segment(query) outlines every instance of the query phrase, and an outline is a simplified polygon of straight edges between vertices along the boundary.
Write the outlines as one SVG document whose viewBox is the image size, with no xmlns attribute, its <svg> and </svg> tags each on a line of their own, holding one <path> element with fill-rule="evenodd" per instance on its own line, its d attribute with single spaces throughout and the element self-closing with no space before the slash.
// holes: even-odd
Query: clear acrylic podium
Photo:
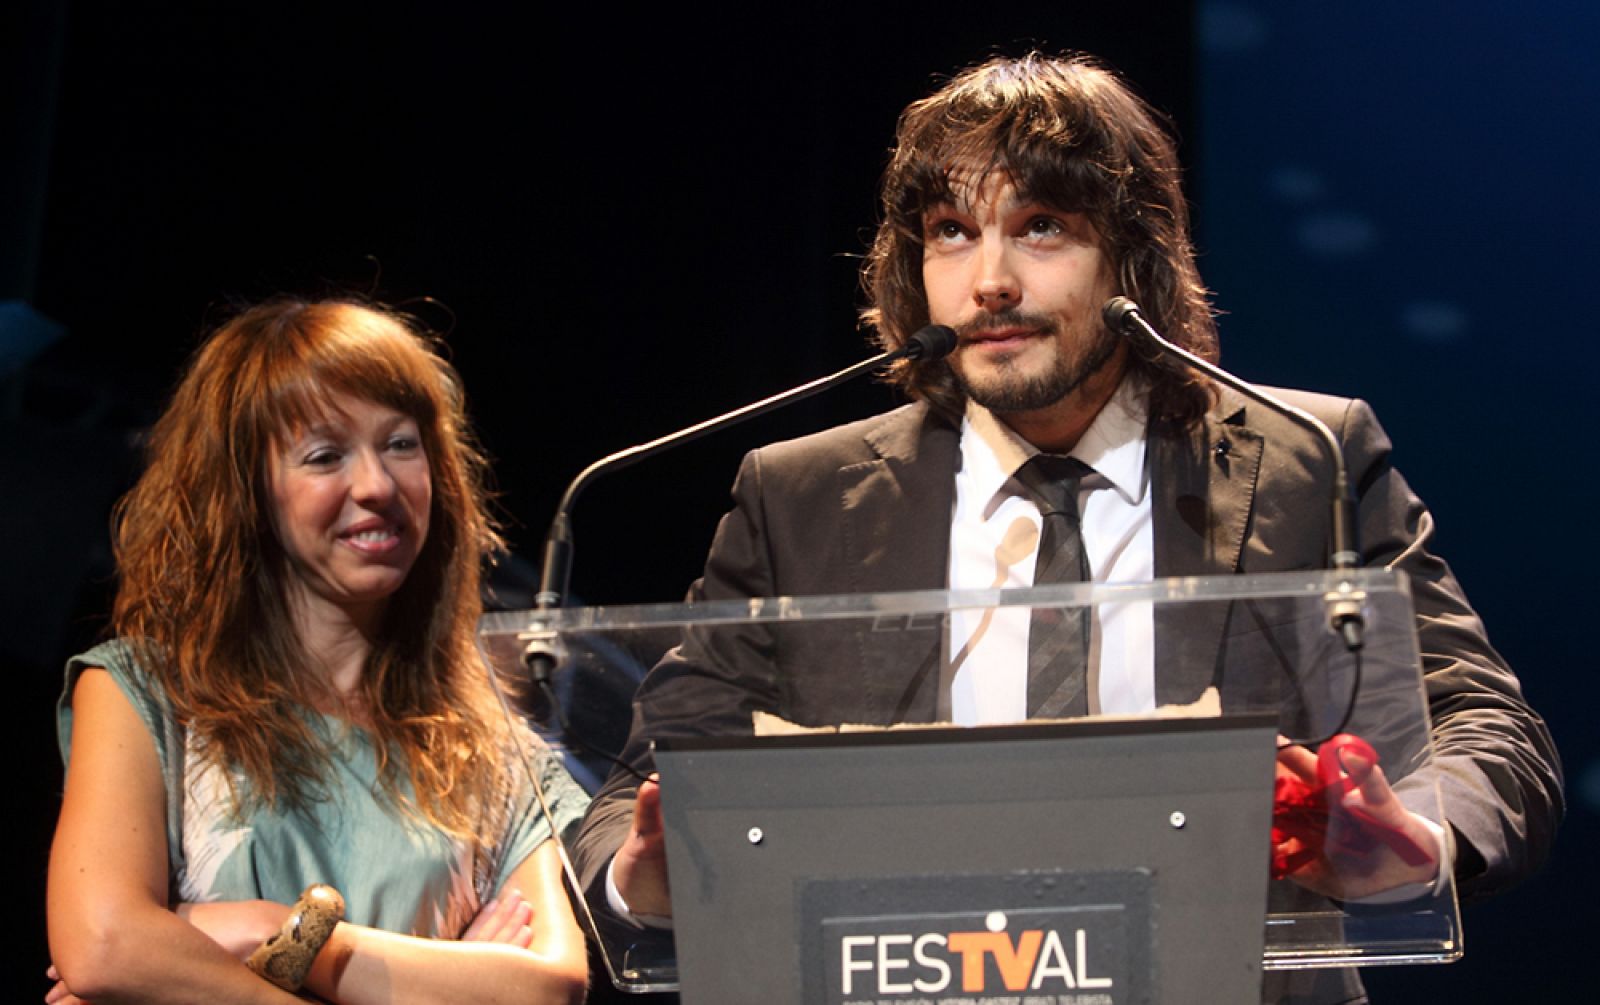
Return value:
<svg viewBox="0 0 1600 1005">
<path fill-rule="evenodd" d="M 1181 983 L 1241 952 L 1257 984 L 1264 970 L 1452 961 L 1463 951 L 1452 879 L 1351 902 L 1334 901 L 1282 880 L 1268 882 L 1275 736 L 1316 743 L 1338 732 L 1365 739 L 1409 810 L 1442 822 L 1411 601 L 1404 576 L 1379 570 L 1340 575 L 1318 572 L 1074 585 L 1006 591 L 935 591 L 488 614 L 480 625 L 480 646 L 497 670 L 518 678 L 528 645 L 554 646 L 560 657 L 556 688 L 575 732 L 588 744 L 620 751 L 630 718 L 629 699 L 642 676 L 669 650 L 697 660 L 768 660 L 788 674 L 841 660 L 864 683 L 926 649 L 948 673 L 952 624 L 963 632 L 1027 623 L 1031 608 L 1119 605 L 1148 612 L 1156 639 L 1157 681 L 1180 681 L 1175 694 L 1209 700 L 1211 716 L 771 737 L 674 737 L 658 746 L 678 938 L 617 923 L 595 905 L 586 922 L 618 987 L 644 992 L 684 986 L 685 1000 L 718 1000 L 719 980 L 734 980 L 764 1001 L 926 1001 L 959 1000 L 964 965 L 986 973 L 1038 964 L 1018 1005 L 1057 982 L 1086 984 L 1052 1002 L 1213 1001 Z M 1358 660 L 1329 627 L 1329 603 L 1358 603 L 1366 625 Z M 1112 961 L 1125 976 L 1115 993 L 1097 989 L 1083 954 Z M 1084 784 L 1053 785 L 1054 767 L 1070 764 Z M 757 957 L 761 976 L 745 979 L 733 960 Z M 595 782 L 607 767 L 578 759 L 572 766 Z M 891 919 L 895 936 L 873 935 L 873 920 Z M 1244 934 L 1223 917 L 1244 910 Z"/>
</svg>

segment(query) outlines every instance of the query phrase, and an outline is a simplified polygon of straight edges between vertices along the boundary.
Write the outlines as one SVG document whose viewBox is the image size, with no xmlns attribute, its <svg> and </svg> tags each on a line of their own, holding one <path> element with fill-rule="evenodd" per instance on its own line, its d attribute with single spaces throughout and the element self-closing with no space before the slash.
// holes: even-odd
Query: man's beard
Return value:
<svg viewBox="0 0 1600 1005">
<path fill-rule="evenodd" d="M 952 369 L 958 386 L 971 400 L 995 413 L 1027 412 L 1046 408 L 1063 400 L 1102 369 L 1114 356 L 1120 340 L 1095 319 L 1088 321 L 1074 337 L 1062 340 L 1063 321 L 1057 316 L 1028 314 L 1018 311 L 1006 311 L 996 314 L 981 314 L 958 327 L 958 333 L 963 339 L 976 333 L 997 328 L 1022 327 L 1036 330 L 1039 338 L 1053 339 L 1055 346 L 1054 366 L 1040 372 L 1023 372 L 1020 360 L 1016 357 L 1002 361 L 989 368 L 980 381 L 970 381 L 960 366 L 953 362 Z"/>
</svg>

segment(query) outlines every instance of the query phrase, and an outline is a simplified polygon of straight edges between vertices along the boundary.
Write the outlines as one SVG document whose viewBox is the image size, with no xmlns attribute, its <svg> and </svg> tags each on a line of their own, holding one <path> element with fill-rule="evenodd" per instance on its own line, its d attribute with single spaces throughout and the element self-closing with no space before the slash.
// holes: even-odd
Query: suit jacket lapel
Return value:
<svg viewBox="0 0 1600 1005">
<path fill-rule="evenodd" d="M 837 474 L 846 537 L 843 552 L 850 564 L 844 579 L 855 593 L 871 593 L 945 588 L 948 574 L 949 523 L 954 501 L 954 474 L 959 463 L 959 430 L 922 404 L 892 414 L 890 421 L 872 428 L 865 438 L 875 459 L 841 468 Z M 871 708 L 884 710 L 892 721 L 927 721 L 936 717 L 939 669 L 944 635 L 943 619 L 929 618 L 915 624 L 879 625 L 859 633 L 860 666 L 872 669 L 862 677 Z"/>
<path fill-rule="evenodd" d="M 1244 401 L 1224 389 L 1219 401 L 1202 422 L 1182 431 L 1152 429 L 1149 440 L 1153 498 L 1154 571 L 1157 577 L 1229 575 L 1238 571 L 1251 513 L 1263 449 L 1262 435 L 1245 425 Z M 1155 619 L 1156 696 L 1158 703 L 1191 702 L 1214 680 L 1228 613 L 1228 604 L 1158 604 Z"/>
</svg>

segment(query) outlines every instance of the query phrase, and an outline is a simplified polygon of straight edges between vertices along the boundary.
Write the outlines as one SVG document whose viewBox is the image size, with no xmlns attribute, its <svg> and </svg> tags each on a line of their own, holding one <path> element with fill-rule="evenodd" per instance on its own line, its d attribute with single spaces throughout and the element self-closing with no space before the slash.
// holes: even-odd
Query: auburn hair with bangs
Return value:
<svg viewBox="0 0 1600 1005">
<path fill-rule="evenodd" d="M 1137 301 L 1153 325 L 1175 343 L 1213 362 L 1217 357 L 1217 337 L 1207 294 L 1195 266 L 1175 147 L 1158 114 L 1111 73 L 1084 56 L 1053 58 L 1034 53 L 1019 59 L 995 59 L 960 73 L 934 94 L 907 107 L 898 121 L 895 146 L 881 186 L 881 221 L 861 274 L 871 304 L 862 314 L 882 349 L 895 349 L 930 320 L 922 273 L 925 210 L 957 201 L 956 182 L 966 191 L 982 191 L 989 178 L 1000 175 L 1025 199 L 1085 216 L 1098 232 L 1120 294 Z M 1209 385 L 1203 378 L 1145 351 L 1130 356 L 1130 367 L 1150 381 L 1152 417 L 1183 424 L 1198 419 L 1211 404 Z M 965 399 L 946 360 L 898 362 L 887 378 L 914 399 L 925 399 L 946 415 L 960 417 Z"/>
<path fill-rule="evenodd" d="M 290 563 L 274 532 L 266 471 L 270 452 L 292 433 L 331 411 L 336 396 L 354 396 L 405 414 L 419 425 L 433 488 L 428 533 L 414 567 L 389 601 L 360 682 L 358 701 L 373 739 L 383 791 L 398 806 L 457 836 L 470 836 L 474 802 L 492 791 L 492 771 L 506 731 L 474 641 L 483 568 L 501 542 L 488 508 L 485 462 L 467 423 L 460 380 L 437 346 L 401 315 L 365 303 L 282 298 L 249 308 L 222 325 L 194 354 L 169 406 L 151 431 L 144 474 L 114 512 L 114 545 L 120 575 L 111 628 L 134 646 L 143 668 L 160 684 L 206 760 L 246 780 L 232 792 L 234 813 L 242 816 L 257 806 L 302 807 L 324 796 L 332 752 L 305 713 L 331 699 L 296 632 L 287 601 Z"/>
</svg>

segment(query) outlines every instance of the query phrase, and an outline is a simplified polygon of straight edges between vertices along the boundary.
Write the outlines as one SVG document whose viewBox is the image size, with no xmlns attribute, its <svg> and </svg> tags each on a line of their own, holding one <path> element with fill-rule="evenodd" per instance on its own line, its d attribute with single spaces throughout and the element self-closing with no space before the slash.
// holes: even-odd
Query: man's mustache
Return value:
<svg viewBox="0 0 1600 1005">
<path fill-rule="evenodd" d="M 998 312 L 980 312 L 955 327 L 959 340 L 965 341 L 989 331 L 1011 328 L 1024 328 L 1036 330 L 1044 334 L 1057 335 L 1059 327 L 1059 318 L 1051 314 L 1036 314 L 1014 309 L 1010 309 Z"/>
</svg>

